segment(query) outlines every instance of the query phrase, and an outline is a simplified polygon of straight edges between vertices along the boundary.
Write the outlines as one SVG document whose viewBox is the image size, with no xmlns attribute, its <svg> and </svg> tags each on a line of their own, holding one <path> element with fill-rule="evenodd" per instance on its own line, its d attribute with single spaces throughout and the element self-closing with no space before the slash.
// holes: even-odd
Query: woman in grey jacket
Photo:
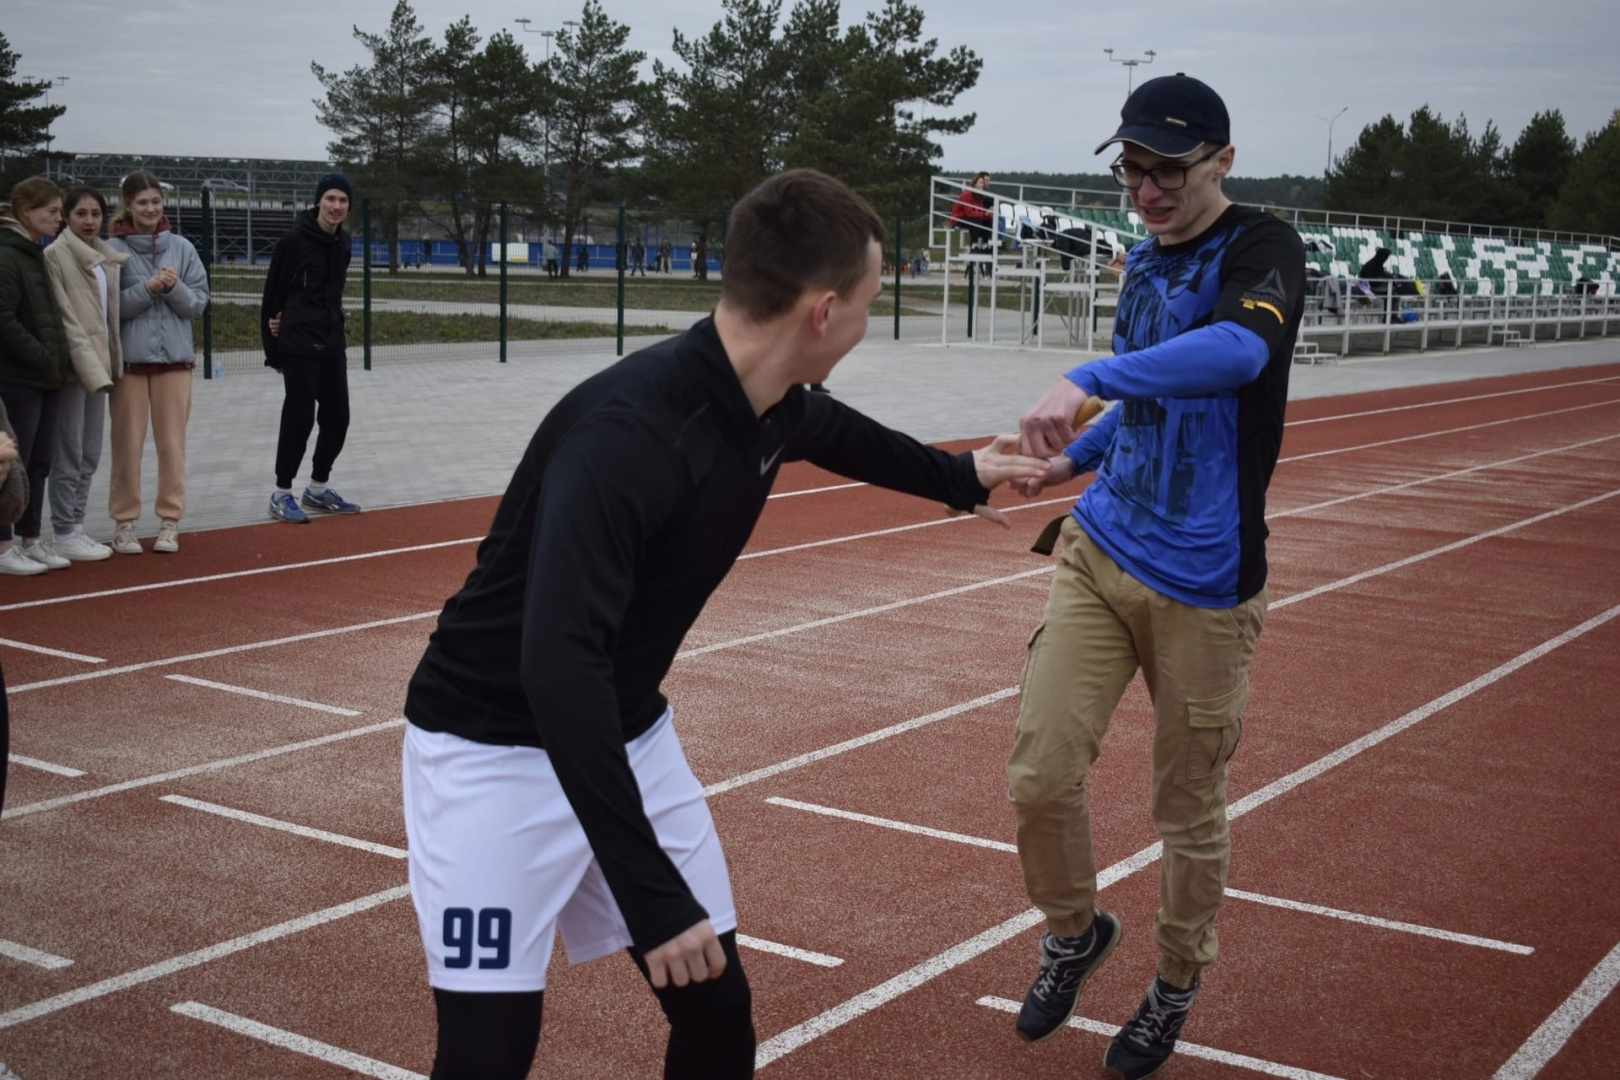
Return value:
<svg viewBox="0 0 1620 1080">
<path fill-rule="evenodd" d="M 119 307 L 124 374 L 113 386 L 111 405 L 111 441 L 110 512 L 116 524 L 112 547 L 118 554 L 141 554 L 135 524 L 141 509 L 140 478 L 142 450 L 149 420 L 158 456 L 158 491 L 155 508 L 161 524 L 153 551 L 177 553 L 179 525 L 185 506 L 185 433 L 190 411 L 194 357 L 191 323 L 208 306 L 209 287 L 201 260 L 191 243 L 174 232 L 163 212 L 163 195 L 158 181 L 148 172 L 129 173 L 121 187 L 122 205 L 112 227 L 111 249 L 131 256 L 122 268 Z"/>
<path fill-rule="evenodd" d="M 74 379 L 59 393 L 55 451 L 48 485 L 56 554 L 73 561 L 99 561 L 111 557 L 112 549 L 83 532 L 91 481 L 100 461 L 106 426 L 108 392 L 122 372 L 119 313 L 120 269 L 130 256 L 114 251 L 100 236 L 106 208 L 102 194 L 89 187 L 74 187 L 64 197 L 65 228 L 44 252 L 48 277 L 68 341 Z"/>
</svg>

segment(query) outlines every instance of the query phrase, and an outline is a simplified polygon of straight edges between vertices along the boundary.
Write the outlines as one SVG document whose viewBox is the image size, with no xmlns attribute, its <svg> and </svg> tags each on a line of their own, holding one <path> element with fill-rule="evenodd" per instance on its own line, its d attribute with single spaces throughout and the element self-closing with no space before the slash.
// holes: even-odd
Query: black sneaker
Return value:
<svg viewBox="0 0 1620 1080">
<path fill-rule="evenodd" d="M 1104 1066 L 1111 1080 L 1142 1080 L 1156 1072 L 1171 1056 L 1185 1020 L 1197 993 L 1197 981 L 1191 989 L 1179 990 L 1156 977 L 1137 1012 L 1112 1040 L 1105 1056 Z"/>
<path fill-rule="evenodd" d="M 1041 968 L 1025 997 L 1016 1025 L 1019 1036 L 1030 1042 L 1039 1042 L 1060 1031 L 1074 1013 L 1079 993 L 1088 977 L 1107 958 L 1119 941 L 1121 929 L 1117 916 L 1099 910 L 1095 914 L 1091 929 L 1079 937 L 1065 938 L 1045 932 L 1040 939 Z"/>
</svg>

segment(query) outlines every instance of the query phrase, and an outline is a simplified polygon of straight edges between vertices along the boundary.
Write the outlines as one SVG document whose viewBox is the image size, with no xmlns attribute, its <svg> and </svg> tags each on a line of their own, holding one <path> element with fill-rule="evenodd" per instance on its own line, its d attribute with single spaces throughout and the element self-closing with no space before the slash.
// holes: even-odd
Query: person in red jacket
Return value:
<svg viewBox="0 0 1620 1080">
<path fill-rule="evenodd" d="M 952 208 L 950 218 L 952 227 L 964 229 L 968 232 L 970 243 L 974 248 L 987 247 L 994 235 L 994 220 L 993 198 L 987 193 L 991 174 L 981 171 L 973 177 L 969 186 L 962 191 Z"/>
</svg>

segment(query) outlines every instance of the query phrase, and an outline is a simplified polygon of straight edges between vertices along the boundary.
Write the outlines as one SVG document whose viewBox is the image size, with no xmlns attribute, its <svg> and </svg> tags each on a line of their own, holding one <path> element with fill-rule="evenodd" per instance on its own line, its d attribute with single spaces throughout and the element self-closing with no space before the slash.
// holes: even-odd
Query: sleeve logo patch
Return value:
<svg viewBox="0 0 1620 1080">
<path fill-rule="evenodd" d="M 1287 297 L 1278 271 L 1272 269 L 1261 282 L 1247 290 L 1241 298 L 1240 303 L 1244 310 L 1251 311 L 1258 309 L 1264 310 L 1274 315 L 1281 325 L 1287 322 L 1282 309 L 1287 305 Z"/>
</svg>

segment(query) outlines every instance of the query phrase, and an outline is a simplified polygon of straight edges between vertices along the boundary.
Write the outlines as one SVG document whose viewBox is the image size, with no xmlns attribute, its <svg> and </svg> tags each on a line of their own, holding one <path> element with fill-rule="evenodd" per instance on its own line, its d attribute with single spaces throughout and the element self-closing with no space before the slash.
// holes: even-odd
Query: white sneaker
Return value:
<svg viewBox="0 0 1620 1080">
<path fill-rule="evenodd" d="M 153 547 L 153 552 L 166 553 L 177 553 L 179 549 L 178 539 L 179 521 L 166 519 L 161 522 L 158 535 Z"/>
<path fill-rule="evenodd" d="M 19 537 L 14 545 L 14 550 L 20 550 L 22 555 L 51 569 L 66 569 L 71 567 L 71 561 L 56 553 L 50 540 L 40 539 L 26 540 Z"/>
<path fill-rule="evenodd" d="M 94 562 L 109 559 L 113 552 L 112 548 L 96 541 L 86 533 L 77 532 L 65 539 L 57 539 L 54 543 L 54 549 L 57 554 L 72 561 Z"/>
<path fill-rule="evenodd" d="M 120 522 L 116 524 L 115 533 L 111 544 L 112 550 L 122 555 L 138 555 L 143 553 L 143 549 L 136 534 L 134 522 Z"/>
<path fill-rule="evenodd" d="M 31 576 L 44 573 L 49 569 L 42 564 L 31 559 L 22 554 L 14 543 L 0 554 L 0 574 L 20 576 Z"/>
</svg>

